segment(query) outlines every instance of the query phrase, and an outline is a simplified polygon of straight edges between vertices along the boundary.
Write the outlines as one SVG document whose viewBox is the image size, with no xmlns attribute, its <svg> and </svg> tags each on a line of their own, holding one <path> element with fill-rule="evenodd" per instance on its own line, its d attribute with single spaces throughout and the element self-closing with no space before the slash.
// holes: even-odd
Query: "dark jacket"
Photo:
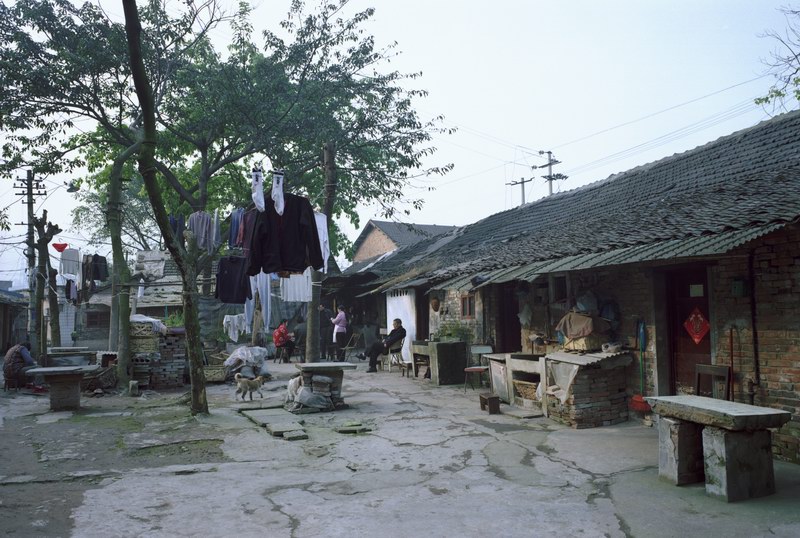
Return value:
<svg viewBox="0 0 800 538">
<path fill-rule="evenodd" d="M 216 279 L 216 288 L 215 295 L 222 303 L 239 304 L 244 304 L 247 299 L 252 299 L 249 279 L 246 273 L 246 258 L 238 256 L 228 256 L 220 259 Z"/>
<path fill-rule="evenodd" d="M 388 349 L 393 351 L 392 345 L 400 341 L 406 337 L 406 332 L 405 328 L 401 327 L 391 331 L 384 340 L 384 346 Z"/>
<path fill-rule="evenodd" d="M 248 275 L 256 275 L 262 270 L 266 273 L 283 272 L 302 273 L 308 266 L 320 270 L 324 265 L 313 209 L 307 198 L 291 194 L 284 194 L 285 205 L 283 215 L 278 215 L 274 208 L 274 203 L 269 197 L 265 201 L 265 212 L 258 213 L 249 243 L 248 262 Z"/>
</svg>

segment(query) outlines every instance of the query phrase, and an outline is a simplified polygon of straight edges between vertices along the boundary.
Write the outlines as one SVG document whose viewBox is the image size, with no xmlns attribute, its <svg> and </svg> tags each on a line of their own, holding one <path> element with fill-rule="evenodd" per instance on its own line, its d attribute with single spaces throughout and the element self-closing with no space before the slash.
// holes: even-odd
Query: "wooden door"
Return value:
<svg viewBox="0 0 800 538">
<path fill-rule="evenodd" d="M 496 331 L 497 337 L 497 344 L 495 352 L 516 352 L 523 351 L 521 339 L 521 326 L 518 315 L 519 313 L 519 302 L 515 292 L 515 287 L 513 283 L 506 283 L 495 287 L 494 292 L 498 300 L 497 306 L 498 310 Z"/>
<path fill-rule="evenodd" d="M 670 328 L 672 373 L 671 388 L 673 394 L 691 394 L 695 392 L 696 364 L 711 364 L 711 356 L 709 310 L 707 276 L 706 267 L 693 267 L 671 272 L 668 277 L 667 287 Z M 711 381 L 704 376 L 705 385 L 700 386 L 700 395 L 711 395 Z"/>
</svg>

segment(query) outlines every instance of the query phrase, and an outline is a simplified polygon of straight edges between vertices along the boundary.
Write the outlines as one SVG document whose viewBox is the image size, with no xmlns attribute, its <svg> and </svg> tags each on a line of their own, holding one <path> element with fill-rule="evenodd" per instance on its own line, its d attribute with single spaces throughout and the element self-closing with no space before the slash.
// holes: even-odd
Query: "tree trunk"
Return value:
<svg viewBox="0 0 800 538">
<path fill-rule="evenodd" d="M 117 376 L 118 384 L 127 392 L 132 371 L 130 356 L 130 273 L 123 249 L 121 237 L 122 227 L 122 170 L 124 165 L 141 147 L 141 143 L 136 143 L 122 151 L 115 159 L 111 171 L 108 187 L 108 198 L 106 215 L 111 238 L 113 262 L 113 300 L 116 304 L 116 317 L 112 311 L 110 343 L 117 352 Z"/>
<path fill-rule="evenodd" d="M 48 299 L 50 314 L 50 322 L 51 346 L 58 347 L 62 346 L 60 335 L 61 335 L 60 326 L 60 311 L 57 291 L 57 284 L 56 279 L 57 271 L 51 267 L 48 256 L 46 259 L 46 264 L 49 284 L 48 289 Z"/>
<path fill-rule="evenodd" d="M 189 242 L 193 246 L 188 253 L 178 242 L 172 231 L 156 178 L 155 150 L 157 141 L 157 135 L 153 94 L 143 61 L 141 45 L 141 27 L 135 0 L 123 0 L 132 77 L 141 109 L 144 128 L 142 142 L 142 148 L 139 154 L 139 166 L 156 220 L 167 247 L 176 263 L 181 275 L 184 293 L 183 297 L 188 359 L 190 363 L 190 376 L 192 384 L 191 397 L 191 414 L 208 413 L 208 406 L 205 391 L 205 381 L 202 365 L 202 353 L 198 312 L 196 282 L 198 262 L 196 243 L 193 237 Z"/>
<path fill-rule="evenodd" d="M 108 345 L 107 349 L 110 351 L 117 351 L 118 347 L 119 329 L 119 299 L 118 295 L 119 289 L 119 285 L 117 278 L 116 261 L 112 260 L 114 266 L 111 275 L 111 289 L 112 293 L 110 309 L 110 324 Z M 113 233 L 111 237 L 112 243 L 112 254 L 113 250 L 114 237 Z M 119 355 L 117 364 L 119 364 Z M 110 221 L 109 228 L 111 228 Z"/>
<path fill-rule="evenodd" d="M 39 258 L 37 272 L 36 302 L 38 315 L 37 325 L 39 329 L 39 354 L 44 365 L 46 361 L 47 347 L 47 327 L 43 321 L 43 306 L 45 288 L 48 292 L 50 312 L 50 318 L 56 317 L 56 327 L 58 327 L 59 310 L 57 292 L 55 285 L 55 276 L 53 275 L 51 284 L 48 246 L 54 236 L 62 232 L 59 226 L 47 221 L 47 211 L 43 210 L 41 218 L 34 218 L 34 224 L 38 237 L 36 244 Z M 60 344 L 60 334 L 53 338 L 58 338 Z"/>
</svg>

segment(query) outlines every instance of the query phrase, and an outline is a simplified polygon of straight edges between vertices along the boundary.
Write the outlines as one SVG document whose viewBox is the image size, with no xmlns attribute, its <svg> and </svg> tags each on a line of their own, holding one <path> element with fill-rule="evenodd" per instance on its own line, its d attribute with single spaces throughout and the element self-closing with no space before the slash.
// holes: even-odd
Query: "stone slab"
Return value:
<svg viewBox="0 0 800 538">
<path fill-rule="evenodd" d="M 530 408 L 532 409 L 506 406 L 500 405 L 501 414 L 511 416 L 516 418 L 525 419 L 542 417 L 544 414 L 540 408 Z"/>
<path fill-rule="evenodd" d="M 263 426 L 269 423 L 289 422 L 293 415 L 281 407 L 280 408 L 260 409 L 245 410 L 241 411 L 241 414 L 258 425 Z"/>
<path fill-rule="evenodd" d="M 652 406 L 653 412 L 662 416 L 679 419 L 733 431 L 751 431 L 780 427 L 791 419 L 791 413 L 784 411 L 763 407 L 693 395 L 646 397 L 645 400 Z"/>
<path fill-rule="evenodd" d="M 295 366 L 298 370 L 305 372 L 319 372 L 330 371 L 355 370 L 358 365 L 347 362 L 323 362 L 319 363 L 296 363 Z"/>
<path fill-rule="evenodd" d="M 704 481 L 704 468 L 702 426 L 698 424 L 665 417 L 661 417 L 658 422 L 659 438 L 659 477 L 676 485 L 685 485 Z"/>
<path fill-rule="evenodd" d="M 303 425 L 298 422 L 286 422 L 282 423 L 270 423 L 266 424 L 266 428 L 268 432 L 274 436 L 278 437 L 283 436 L 286 432 L 290 432 L 294 431 L 303 430 Z"/>
<path fill-rule="evenodd" d="M 291 431 L 283 433 L 283 438 L 290 441 L 303 440 L 308 439 L 307 433 L 303 430 L 297 430 L 295 431 Z"/>
</svg>

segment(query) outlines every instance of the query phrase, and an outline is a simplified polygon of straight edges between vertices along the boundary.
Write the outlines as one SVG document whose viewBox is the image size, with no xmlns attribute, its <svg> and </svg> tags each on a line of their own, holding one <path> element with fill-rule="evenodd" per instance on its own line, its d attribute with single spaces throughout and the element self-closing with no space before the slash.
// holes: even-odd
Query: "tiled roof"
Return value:
<svg viewBox="0 0 800 538">
<path fill-rule="evenodd" d="M 406 247 L 417 243 L 423 240 L 451 231 L 457 227 L 454 226 L 432 225 L 405 223 L 387 221 L 369 220 L 359 236 L 354 242 L 353 248 L 356 252 L 373 228 L 377 228 L 387 235 L 399 248 Z"/>
<path fill-rule="evenodd" d="M 493 215 L 452 232 L 403 249 L 370 269 L 380 276 L 376 282 L 397 283 L 426 276 L 429 281 L 440 281 L 454 276 L 592 253 L 609 252 L 638 245 L 656 245 L 667 242 L 675 249 L 675 241 L 794 221 L 800 216 L 800 112 L 793 111 L 689 151 L 620 173 L 603 180 Z M 649 252 L 650 259 L 671 258 L 669 253 Z M 611 261 L 607 265 L 629 261 Z"/>
</svg>

